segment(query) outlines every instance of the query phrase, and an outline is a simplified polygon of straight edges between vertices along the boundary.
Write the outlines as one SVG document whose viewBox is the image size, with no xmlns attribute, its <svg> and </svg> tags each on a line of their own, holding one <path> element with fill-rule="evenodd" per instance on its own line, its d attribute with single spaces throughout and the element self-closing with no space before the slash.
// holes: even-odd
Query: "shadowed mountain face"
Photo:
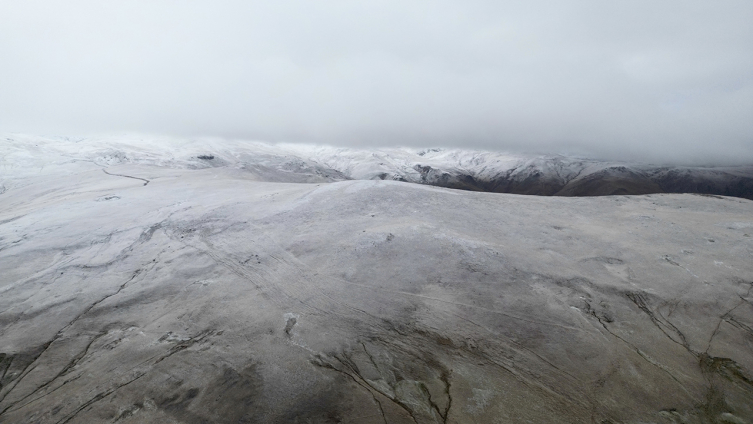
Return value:
<svg viewBox="0 0 753 424">
<path fill-rule="evenodd" d="M 698 167 L 654 167 L 647 165 L 612 164 L 605 162 L 585 162 L 565 157 L 546 157 L 531 161 L 521 160 L 522 166 L 508 169 L 501 168 L 495 173 L 478 173 L 471 169 L 454 167 L 450 165 L 438 165 L 437 169 L 429 165 L 414 165 L 419 176 L 402 173 L 385 173 L 379 179 L 391 179 L 466 190 L 550 196 L 585 196 L 630 195 L 662 193 L 688 193 L 721 195 L 753 199 L 753 167 L 702 168 Z"/>
<path fill-rule="evenodd" d="M 374 168 L 341 156 L 337 167 L 309 152 L 307 158 L 217 144 L 191 145 L 168 150 L 158 144 L 135 147 L 79 142 L 75 152 L 62 145 L 7 143 L 0 170 L 4 191 L 0 196 L 0 423 L 277 423 L 281 422 L 318 423 L 753 423 L 753 202 L 740 198 L 666 194 L 578 198 L 522 196 L 454 190 L 392 181 L 346 181 Z M 530 188 L 578 178 L 572 168 L 542 159 L 548 173 L 528 182 Z M 373 160 L 417 178 L 432 178 L 432 171 L 382 156 Z M 479 161 L 478 174 L 497 172 Z"/>
</svg>

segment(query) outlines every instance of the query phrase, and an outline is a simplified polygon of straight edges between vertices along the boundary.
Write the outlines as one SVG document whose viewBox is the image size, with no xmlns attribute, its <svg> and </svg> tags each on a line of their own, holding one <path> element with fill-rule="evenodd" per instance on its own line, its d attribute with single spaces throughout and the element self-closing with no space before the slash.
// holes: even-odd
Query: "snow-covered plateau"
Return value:
<svg viewBox="0 0 753 424">
<path fill-rule="evenodd" d="M 753 208 L 751 167 L 703 168 L 622 164 L 557 156 L 534 156 L 442 149 L 357 149 L 228 141 L 130 137 L 79 139 L 11 135 L 0 138 L 0 423 L 336 423 L 753 423 Z M 666 193 L 676 190 L 708 195 Z"/>
</svg>

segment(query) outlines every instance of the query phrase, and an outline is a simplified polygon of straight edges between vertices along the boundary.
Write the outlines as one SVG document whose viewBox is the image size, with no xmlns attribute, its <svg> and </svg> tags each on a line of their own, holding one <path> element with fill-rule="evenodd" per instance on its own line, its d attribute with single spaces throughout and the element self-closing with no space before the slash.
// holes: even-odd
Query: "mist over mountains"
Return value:
<svg viewBox="0 0 753 424">
<path fill-rule="evenodd" d="M 689 0 L 374 1 L 25 0 L 0 2 L 0 424 L 753 424 L 753 0 Z"/>
<path fill-rule="evenodd" d="M 753 162 L 753 28 L 753 5 L 745 1 L 710 2 L 695 0 L 638 1 L 629 3 L 535 0 L 517 4 L 485 0 L 425 2 L 409 5 L 397 0 L 358 4 L 342 0 L 311 2 L 285 0 L 269 4 L 231 0 L 210 3 L 136 0 L 103 5 L 93 0 L 32 0 L 0 3 L 0 85 L 0 133 L 89 134 L 116 132 L 158 133 L 189 137 L 200 135 L 337 145 L 364 148 L 404 145 L 416 148 L 440 146 L 495 151 L 512 149 L 562 153 L 581 152 L 601 158 L 657 162 L 680 160 L 696 164 Z"/>
<path fill-rule="evenodd" d="M 753 199 L 753 165 L 707 167 L 654 165 L 642 163 L 618 162 L 559 155 L 530 155 L 471 150 L 435 148 L 424 149 L 404 148 L 382 148 L 366 149 L 294 144 L 272 144 L 259 142 L 217 139 L 188 139 L 140 136 L 105 137 L 85 139 L 15 135 L 4 137 L 6 166 L 36 166 L 55 157 L 54 166 L 64 166 L 67 162 L 87 161 L 100 166 L 123 164 L 141 164 L 195 169 L 225 167 L 247 174 L 247 178 L 286 182 L 327 182 L 345 180 L 391 180 L 476 191 L 551 196 L 580 196 L 633 195 L 657 193 L 688 193 L 729 196 Z"/>
</svg>

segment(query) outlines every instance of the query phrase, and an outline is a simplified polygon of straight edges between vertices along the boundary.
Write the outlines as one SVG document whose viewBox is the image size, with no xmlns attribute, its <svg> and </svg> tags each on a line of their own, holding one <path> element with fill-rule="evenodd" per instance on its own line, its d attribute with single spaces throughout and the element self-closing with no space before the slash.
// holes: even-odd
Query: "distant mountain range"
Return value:
<svg viewBox="0 0 753 424">
<path fill-rule="evenodd" d="M 579 196 L 634 195 L 657 193 L 689 193 L 730 196 L 753 199 L 753 165 L 708 167 L 670 166 L 598 160 L 556 155 L 530 155 L 456 149 L 423 149 L 397 148 L 359 149 L 290 144 L 279 144 L 211 139 L 185 140 L 160 137 L 137 137 L 131 136 L 85 139 L 14 135 L 1 138 L 5 167 L 28 166 L 30 171 L 44 162 L 49 168 L 49 157 L 58 157 L 57 164 L 64 165 L 67 161 L 88 161 L 100 166 L 130 163 L 181 168 L 229 167 L 248 173 L 248 177 L 269 181 L 314 183 L 347 180 L 392 180 L 465 190 L 547 196 Z M 12 183 L 5 181 L 0 184 L 5 187 Z"/>
<path fill-rule="evenodd" d="M 344 150 L 331 153 L 329 158 L 324 155 L 315 156 L 316 160 L 354 179 L 390 179 L 467 190 L 534 195 L 575 196 L 627 195 L 659 193 L 693 193 L 731 196 L 753 199 L 753 166 L 719 167 L 657 166 L 645 164 L 610 162 L 562 156 L 536 156 L 510 155 L 488 152 L 435 149 L 418 151 L 396 150 L 382 150 L 375 154 L 366 155 L 361 152 Z M 353 166 L 343 165 L 343 157 L 352 157 Z"/>
</svg>

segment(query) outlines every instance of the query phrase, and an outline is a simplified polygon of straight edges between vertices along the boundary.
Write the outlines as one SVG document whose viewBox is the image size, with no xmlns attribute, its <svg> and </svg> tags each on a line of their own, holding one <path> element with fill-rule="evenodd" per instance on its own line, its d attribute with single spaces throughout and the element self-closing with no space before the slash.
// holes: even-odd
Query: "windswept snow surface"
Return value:
<svg viewBox="0 0 753 424">
<path fill-rule="evenodd" d="M 550 181 L 584 181 L 584 190 L 604 189 L 584 174 L 600 176 L 601 163 L 560 157 L 525 157 L 481 152 L 392 150 L 371 151 L 207 140 L 192 141 L 153 138 L 69 139 L 12 136 L 1 140 L 0 249 L 0 423 L 381 423 L 651 423 L 660 424 L 753 423 L 753 201 L 731 197 L 679 194 L 591 197 L 548 197 L 465 191 L 429 186 L 445 173 L 473 178 L 537 169 Z M 385 172 L 419 184 L 380 180 Z M 614 175 L 633 175 L 637 168 L 625 167 Z"/>
</svg>

